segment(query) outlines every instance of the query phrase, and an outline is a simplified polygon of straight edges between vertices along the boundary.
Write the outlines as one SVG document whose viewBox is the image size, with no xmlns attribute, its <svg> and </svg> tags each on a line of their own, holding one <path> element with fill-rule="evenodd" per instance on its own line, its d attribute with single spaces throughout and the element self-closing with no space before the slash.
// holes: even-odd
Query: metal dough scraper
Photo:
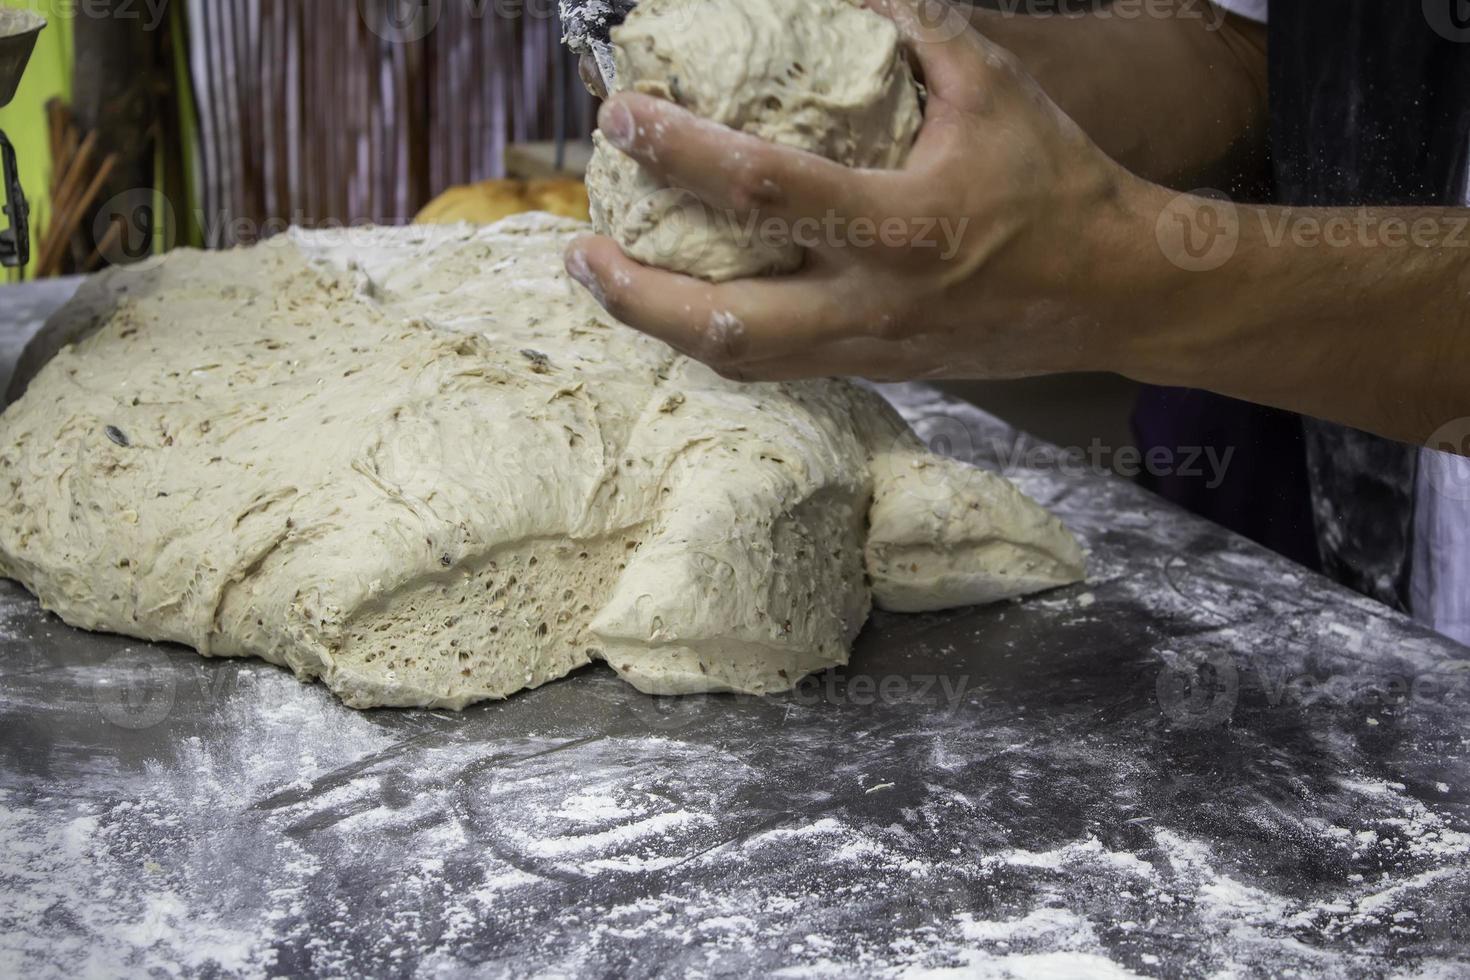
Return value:
<svg viewBox="0 0 1470 980">
<path fill-rule="evenodd" d="M 560 17 L 563 28 L 563 42 L 577 55 L 590 54 L 594 58 L 606 90 L 612 92 L 615 72 L 610 34 L 611 28 L 621 24 L 638 0 L 559 0 Z"/>
</svg>

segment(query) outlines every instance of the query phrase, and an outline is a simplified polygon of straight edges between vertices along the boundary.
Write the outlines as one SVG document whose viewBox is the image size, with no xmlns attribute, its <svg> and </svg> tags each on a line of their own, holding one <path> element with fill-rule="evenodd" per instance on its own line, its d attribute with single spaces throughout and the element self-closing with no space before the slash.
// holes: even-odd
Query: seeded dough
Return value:
<svg viewBox="0 0 1470 980">
<path fill-rule="evenodd" d="M 1023 594 L 1073 581 L 1082 573 L 1079 549 L 1062 525 L 997 476 L 929 455 L 880 396 L 843 381 L 738 385 L 613 320 L 561 271 L 560 253 L 582 224 L 531 214 L 492 225 L 362 229 L 336 235 L 296 233 L 264 245 L 216 254 L 181 250 L 144 268 L 116 269 L 89 280 L 53 326 L 91 336 L 60 351 L 0 419 L 0 574 L 19 580 L 71 625 L 190 645 L 207 656 L 256 655 L 327 683 L 348 705 L 462 706 L 547 682 L 599 657 L 643 692 L 777 691 L 845 658 L 874 598 L 895 609 L 930 609 Z"/>
<path fill-rule="evenodd" d="M 779 144 L 812 152 L 849 166 L 892 169 L 903 164 L 922 121 L 918 91 L 891 21 L 849 0 L 642 0 L 612 33 L 618 90 L 633 90 L 673 101 L 695 114 Z M 663 185 L 628 156 L 610 145 L 598 132 L 587 178 L 595 229 L 614 238 L 629 255 L 642 262 L 714 281 L 793 270 L 802 263 L 802 249 L 782 228 L 709 208 L 687 191 Z M 732 176 L 741 161 L 730 160 Z"/>
</svg>

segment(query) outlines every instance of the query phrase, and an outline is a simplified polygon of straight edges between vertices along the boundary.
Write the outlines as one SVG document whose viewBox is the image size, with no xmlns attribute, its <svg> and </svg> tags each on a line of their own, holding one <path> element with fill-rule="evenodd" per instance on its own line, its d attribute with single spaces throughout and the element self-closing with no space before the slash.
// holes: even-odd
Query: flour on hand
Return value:
<svg viewBox="0 0 1470 980">
<path fill-rule="evenodd" d="M 324 682 L 348 704 L 456 708 L 548 682 L 598 658 L 646 693 L 784 691 L 809 673 L 844 662 L 873 601 L 900 610 L 940 608 L 1025 594 L 1078 579 L 1082 554 L 1062 525 L 996 475 L 931 455 L 879 395 L 841 380 L 739 385 L 612 319 L 563 272 L 560 255 L 582 224 L 531 214 L 492 225 L 357 229 L 341 234 L 295 232 L 252 248 L 214 253 L 179 250 L 144 268 L 116 269 L 90 279 L 53 325 L 82 335 L 77 319 L 96 329 L 58 354 L 0 419 L 0 574 L 19 580 L 70 625 L 189 645 L 207 656 L 257 656 Z"/>
</svg>

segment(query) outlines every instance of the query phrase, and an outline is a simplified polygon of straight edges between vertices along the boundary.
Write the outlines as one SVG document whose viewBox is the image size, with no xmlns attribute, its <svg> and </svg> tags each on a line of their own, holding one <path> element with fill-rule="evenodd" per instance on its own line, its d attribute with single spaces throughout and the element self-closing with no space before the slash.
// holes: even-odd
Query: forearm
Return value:
<svg viewBox="0 0 1470 980">
<path fill-rule="evenodd" d="M 1369 209 L 1307 210 L 1213 202 L 1167 189 L 1126 171 L 1042 94 L 1039 84 L 981 35 L 950 19 L 926 26 L 916 17 L 931 0 L 869 0 L 884 4 L 911 43 L 929 89 L 925 122 L 904 169 L 890 171 L 853 168 L 705 123 L 661 99 L 622 94 L 603 108 L 603 132 L 659 180 L 693 192 L 718 212 L 782 224 L 840 219 L 832 228 L 894 227 L 888 240 L 863 246 L 837 231 L 811 241 L 802 270 L 786 276 L 711 283 L 640 265 L 605 238 L 579 242 L 568 257 L 568 269 L 621 319 L 743 381 L 848 375 L 882 378 L 997 377 L 1080 370 L 1112 370 L 1145 382 L 1203 388 L 1421 443 L 1457 419 L 1470 418 L 1470 210 Z M 1089 113 L 1114 106 L 1052 80 L 1053 92 L 1119 156 L 1128 158 L 1130 128 L 1099 131 Z M 1154 119 L 1161 131 L 1219 123 L 1218 115 L 1205 111 L 1187 119 Z M 1154 149 L 1152 158 L 1183 162 L 1210 156 Z M 1100 21 L 1090 43 L 1104 49 L 1111 27 Z M 932 234 L 940 218 L 948 230 L 943 252 Z M 1106 60 L 1126 64 L 1133 56 L 1113 49 Z M 1070 31 L 1083 21 L 1052 21 L 1053 28 Z M 1140 89 L 1137 100 L 1168 99 Z"/>
<path fill-rule="evenodd" d="M 970 21 L 985 35 L 1014 54 L 1048 94 L 1110 156 L 1141 177 L 1181 189 L 1212 186 L 1235 190 L 1248 188 L 1265 172 L 1266 68 L 1264 27 L 1225 13 L 1201 0 L 1152 0 L 1141 7 L 1124 1 L 1098 12 L 1072 16 L 1029 16 L 975 8 Z"/>
<path fill-rule="evenodd" d="M 1191 217 L 1185 201 L 1156 188 L 1137 211 L 1139 250 L 1113 287 L 1123 310 L 1122 292 L 1134 294 L 1133 326 L 1118 324 L 1117 369 L 1141 381 L 1203 388 L 1336 421 L 1417 444 L 1448 423 L 1470 413 L 1470 209 L 1296 209 L 1199 204 L 1227 221 L 1214 252 L 1199 246 L 1182 258 L 1156 218 L 1161 213 L 1200 225 L 1201 210 Z"/>
</svg>

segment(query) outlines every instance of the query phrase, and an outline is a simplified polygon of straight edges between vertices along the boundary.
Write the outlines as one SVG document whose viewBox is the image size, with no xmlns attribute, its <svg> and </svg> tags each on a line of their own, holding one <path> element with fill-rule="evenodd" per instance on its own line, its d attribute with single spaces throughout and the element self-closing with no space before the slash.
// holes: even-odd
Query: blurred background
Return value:
<svg viewBox="0 0 1470 980">
<path fill-rule="evenodd" d="M 555 0 L 0 0 L 0 5 L 33 10 L 48 20 L 14 102 L 0 111 L 0 126 L 15 144 L 32 217 L 32 257 L 27 278 L 90 272 L 180 246 L 219 248 L 255 241 L 292 225 L 324 227 L 367 222 L 492 221 L 516 211 L 539 209 L 585 218 L 585 193 L 580 182 L 597 107 L 577 78 L 575 60 L 563 49 Z M 1136 390 L 1130 382 L 1108 376 L 1074 376 L 1013 382 L 955 383 L 949 389 L 1033 433 L 1064 446 L 1087 447 L 1094 438 L 1112 449 L 1133 444 L 1127 421 Z"/>
<path fill-rule="evenodd" d="M 56 275 L 137 257 L 143 238 L 153 252 L 177 245 L 225 247 L 278 231 L 287 223 L 320 227 L 340 222 L 409 222 L 445 190 L 492 179 L 578 177 L 586 155 L 580 144 L 594 126 L 594 109 L 562 47 L 554 0 L 0 0 L 7 6 L 30 8 L 48 20 L 14 103 L 0 111 L 0 125 L 16 145 L 34 221 L 32 276 Z M 47 234 L 66 245 L 47 254 Z M 99 250 L 109 232 L 124 239 Z M 566 147 L 558 168 L 556 138 Z"/>
</svg>

